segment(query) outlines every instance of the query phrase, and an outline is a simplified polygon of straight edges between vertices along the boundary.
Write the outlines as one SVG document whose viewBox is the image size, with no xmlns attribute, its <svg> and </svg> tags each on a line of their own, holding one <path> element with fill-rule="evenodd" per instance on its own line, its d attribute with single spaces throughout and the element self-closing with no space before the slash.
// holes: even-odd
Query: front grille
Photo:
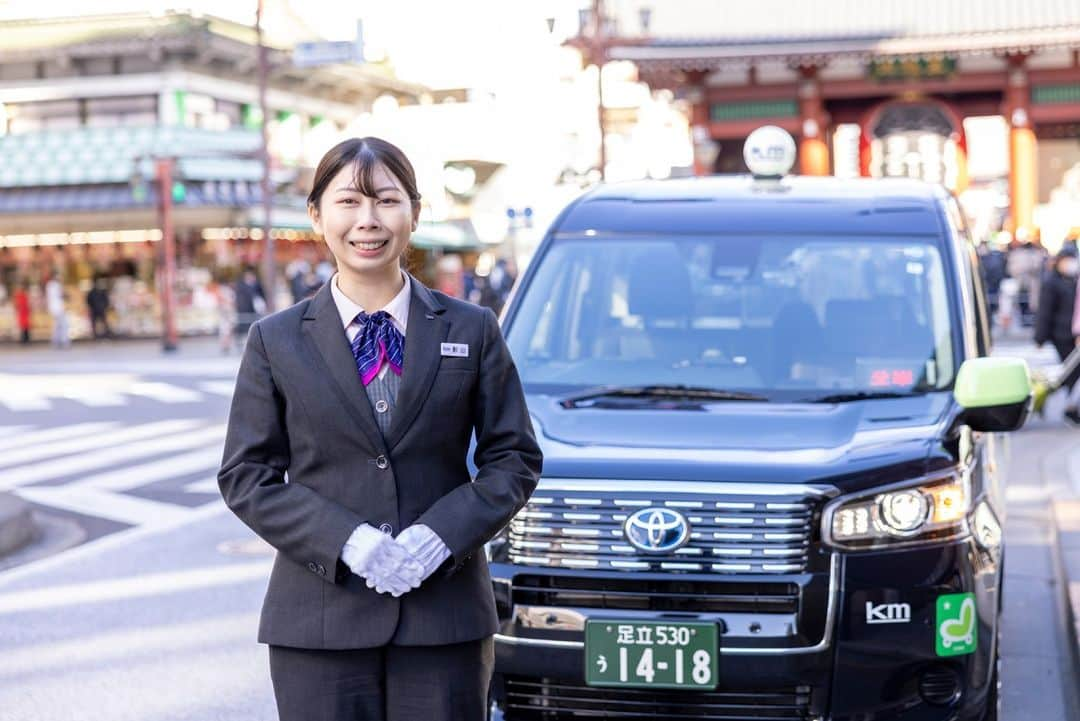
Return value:
<svg viewBox="0 0 1080 721">
<path fill-rule="evenodd" d="M 575 490 L 545 490 L 542 486 L 509 525 L 509 560 L 516 565 L 626 571 L 746 574 L 804 573 L 816 508 L 815 498 L 803 496 L 756 496 L 667 492 L 659 481 L 654 492 L 599 492 Z M 692 530 L 687 544 L 671 553 L 644 552 L 629 544 L 622 526 L 633 512 L 652 507 L 665 507 L 684 514 Z"/>
<path fill-rule="evenodd" d="M 753 613 L 794 614 L 798 610 L 799 586 L 791 583 L 702 581 L 673 578 L 669 579 L 625 578 L 516 574 L 513 579 L 512 598 L 514 605 L 633 610 L 731 613 Z"/>
<path fill-rule="evenodd" d="M 506 721 L 568 721 L 574 719 L 602 718 L 629 721 L 656 719 L 675 721 L 684 719 L 726 721 L 783 721 L 807 719 L 809 713 L 810 691 L 809 686 L 767 691 L 680 691 L 644 689 L 618 689 L 596 688 L 544 679 L 522 679 L 507 676 L 505 680 L 506 699 L 504 711 Z"/>
</svg>

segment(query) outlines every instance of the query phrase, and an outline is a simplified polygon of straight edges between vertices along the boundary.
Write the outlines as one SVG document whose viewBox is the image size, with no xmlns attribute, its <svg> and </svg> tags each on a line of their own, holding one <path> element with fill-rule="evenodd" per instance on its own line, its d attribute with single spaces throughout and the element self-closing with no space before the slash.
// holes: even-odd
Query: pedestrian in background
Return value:
<svg viewBox="0 0 1080 721">
<path fill-rule="evenodd" d="M 1080 228 L 1075 227 L 1070 229 L 1065 238 L 1063 245 L 1066 246 L 1070 246 L 1071 248 L 1080 252 L 1080 248 L 1078 248 L 1078 241 L 1080 241 Z"/>
<path fill-rule="evenodd" d="M 30 286 L 28 281 L 22 281 L 16 290 L 13 297 L 13 301 L 16 313 L 16 319 L 20 334 L 20 342 L 27 345 L 30 341 L 31 315 L 30 295 L 29 294 Z"/>
<path fill-rule="evenodd" d="M 52 275 L 46 284 L 45 288 L 46 308 L 52 319 L 52 332 L 51 341 L 54 348 L 66 348 L 70 347 L 69 323 L 66 305 L 66 293 L 58 273 L 54 271 Z"/>
<path fill-rule="evenodd" d="M 979 248 L 979 260 L 982 268 L 986 291 L 986 300 L 988 308 L 988 314 L 992 322 L 997 316 L 999 305 L 1001 283 L 1008 276 L 1007 269 L 1007 256 L 1005 252 L 1005 245 L 999 236 L 995 235 L 981 244 Z"/>
<path fill-rule="evenodd" d="M 290 288 L 290 292 L 294 303 L 301 301 L 308 295 L 307 290 L 308 284 L 306 278 L 313 270 L 309 261 L 303 258 L 297 258 L 286 265 L 284 273 Z"/>
<path fill-rule="evenodd" d="M 486 292 L 481 295 L 481 304 L 491 308 L 496 314 L 500 314 L 516 279 L 516 275 L 513 269 L 512 262 L 504 258 L 499 258 L 492 267 L 487 279 Z"/>
<path fill-rule="evenodd" d="M 462 299 L 466 298 L 465 291 L 465 280 L 464 265 L 459 255 L 452 253 L 440 257 L 436 262 L 435 277 L 435 288 L 450 297 Z"/>
<path fill-rule="evenodd" d="M 234 333 L 238 342 L 246 336 L 252 324 L 265 313 L 266 305 L 264 292 L 254 268 L 249 266 L 245 268 L 241 276 L 236 282 L 233 293 L 233 301 L 235 312 L 235 319 Z"/>
<path fill-rule="evenodd" d="M 1019 229 L 1017 233 L 1014 247 L 1008 255 L 1007 268 L 1008 276 L 1017 280 L 1018 286 L 1018 294 L 1017 298 L 1022 326 L 1030 326 L 1033 318 L 1038 310 L 1038 303 L 1041 296 L 1041 285 L 1046 263 L 1045 251 L 1032 241 L 1031 233 L 1025 229 Z"/>
<path fill-rule="evenodd" d="M 303 282 L 302 295 L 301 299 L 305 299 L 314 295 L 321 287 L 324 283 L 319 278 L 315 270 L 312 269 L 305 273 L 302 279 Z"/>
<path fill-rule="evenodd" d="M 90 319 L 92 334 L 95 339 L 112 336 L 112 332 L 108 324 L 107 313 L 110 306 L 109 297 L 106 280 L 100 276 L 95 279 L 93 286 L 87 294 L 86 301 Z"/>
<path fill-rule="evenodd" d="M 519 377 L 493 313 L 426 287 L 401 267 L 421 207 L 413 167 L 398 147 L 376 138 L 348 139 L 331 149 L 319 163 L 308 200 L 312 224 L 337 259 L 338 272 L 310 299 L 256 322 L 249 333 L 232 402 L 219 483 L 227 507 L 278 551 L 261 614 L 259 641 L 269 644 L 270 673 L 281 721 L 477 721 L 486 718 L 498 618 L 483 546 L 524 506 L 539 477 L 541 461 Z M 475 435 L 474 478 L 465 461 Z"/>
<path fill-rule="evenodd" d="M 228 284 L 216 279 L 209 285 L 209 291 L 214 299 L 218 317 L 218 329 L 219 349 L 222 354 L 230 354 L 233 348 L 234 332 L 236 321 L 234 291 Z"/>
<path fill-rule="evenodd" d="M 1075 246 L 1065 245 L 1055 257 L 1051 270 L 1043 280 L 1036 318 L 1034 339 L 1037 346 L 1041 347 L 1047 340 L 1053 344 L 1062 362 L 1075 349 L 1077 335 L 1074 329 L 1076 318 L 1077 277 L 1080 264 Z M 1080 375 L 1080 366 L 1067 376 L 1063 384 L 1068 393 L 1064 415 L 1069 422 L 1080 425 L 1080 416 L 1073 390 Z"/>
</svg>

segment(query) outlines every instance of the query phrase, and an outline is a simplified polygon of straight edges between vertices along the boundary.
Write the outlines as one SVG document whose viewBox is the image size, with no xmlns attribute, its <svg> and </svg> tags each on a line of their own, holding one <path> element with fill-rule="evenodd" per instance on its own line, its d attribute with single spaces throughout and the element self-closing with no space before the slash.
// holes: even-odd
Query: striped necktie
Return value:
<svg viewBox="0 0 1080 721">
<path fill-rule="evenodd" d="M 401 376 L 403 361 L 404 339 L 393 323 L 389 314 L 383 310 L 370 315 L 362 311 L 356 317 L 354 322 L 361 324 L 361 329 L 352 342 L 351 347 L 363 385 L 367 386 L 378 374 L 385 359 L 395 374 Z"/>
</svg>

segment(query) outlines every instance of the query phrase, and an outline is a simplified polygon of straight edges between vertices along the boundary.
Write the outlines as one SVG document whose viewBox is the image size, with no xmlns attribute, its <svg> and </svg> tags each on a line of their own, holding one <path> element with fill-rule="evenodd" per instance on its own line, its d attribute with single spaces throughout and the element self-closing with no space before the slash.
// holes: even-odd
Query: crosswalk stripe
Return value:
<svg viewBox="0 0 1080 721">
<path fill-rule="evenodd" d="M 219 442 L 211 446 L 188 453 L 84 477 L 66 487 L 82 487 L 113 491 L 124 491 L 159 481 L 166 480 L 201 471 L 215 470 L 220 464 L 222 456 L 222 447 Z M 213 490 L 217 492 L 216 478 Z"/>
<path fill-rule="evenodd" d="M 121 578 L 113 578 L 76 584 L 57 585 L 49 587 L 0 593 L 0 614 L 60 608 L 106 602 L 130 602 L 136 599 L 239 584 L 266 579 L 273 565 L 267 559 L 243 563 L 233 563 Z"/>
<path fill-rule="evenodd" d="M 243 612 L 181 622 L 171 618 L 158 624 L 133 623 L 69 637 L 65 640 L 49 639 L 6 644 L 4 652 L 0 657 L 0 686 L 24 689 L 20 684 L 30 677 L 54 677 L 84 668 L 116 669 L 127 663 L 137 664 L 141 670 L 154 674 L 156 670 L 145 661 L 151 658 L 184 658 L 206 652 L 207 638 L 219 645 L 231 644 L 238 648 L 246 648 L 259 621 L 258 612 Z M 65 602 L 61 594 L 68 592 L 68 599 L 72 599 L 71 586 L 47 588 L 48 595 L 35 591 L 37 595 L 11 599 L 20 605 L 13 612 L 54 614 L 49 605 Z M 125 711 L 129 712 L 128 718 L 145 718 L 159 715 L 134 711 L 129 700 L 124 699 Z M 250 583 L 269 574 L 265 569 L 253 579 L 240 577 L 236 584 Z M 47 599 L 44 611 L 38 611 L 30 599 Z M 67 606 L 85 602 L 76 594 L 73 600 L 66 600 Z M 131 672 L 125 672 L 124 677 L 130 688 Z M 142 592 L 150 596 L 152 588 Z M 99 595 L 110 593 L 102 590 Z"/>
<path fill-rule="evenodd" d="M 93 407 L 111 407 L 127 405 L 128 401 L 122 395 L 108 390 L 95 388 L 91 386 L 85 387 L 67 387 L 56 393 L 57 397 L 79 402 L 85 405 Z"/>
<path fill-rule="evenodd" d="M 93 449 L 115 446 L 155 436 L 162 436 L 191 429 L 200 424 L 198 419 L 179 419 L 138 425 L 114 431 L 104 432 L 90 432 L 79 426 L 69 426 L 56 429 L 65 432 L 57 435 L 64 439 L 39 443 L 12 450 L 0 456 L 0 469 L 45 458 L 54 461 L 60 456 L 66 456 Z M 0 484 L 7 474 L 0 474 Z"/>
<path fill-rule="evenodd" d="M 69 371 L 62 373 L 34 372 L 13 374 L 0 372 L 0 409 L 15 412 L 46 411 L 54 409 L 57 402 L 76 402 L 92 407 L 118 407 L 127 405 L 139 397 L 167 404 L 206 402 L 209 395 L 231 397 L 236 381 L 228 377 L 191 377 L 190 383 L 175 383 L 141 378 L 130 368 L 125 368 L 125 372 L 73 373 Z"/>
<path fill-rule="evenodd" d="M 40 411 L 52 409 L 52 403 L 34 390 L 25 390 L 9 386 L 0 395 L 0 404 L 5 406 L 12 411 Z"/>
<path fill-rule="evenodd" d="M 165 403 L 178 403 L 197 402 L 203 400 L 203 396 L 199 393 L 188 389 L 166 383 L 158 382 L 141 381 L 132 384 L 123 390 L 127 393 L 147 397 Z"/>
<path fill-rule="evenodd" d="M 0 439 L 13 439 L 17 436 L 20 436 L 33 429 L 33 426 L 27 426 L 0 426 Z"/>
<path fill-rule="evenodd" d="M 16 586 L 28 578 L 32 579 L 35 586 L 41 586 L 41 580 L 54 570 L 62 574 L 80 561 L 91 561 L 95 563 L 105 563 L 111 567 L 116 566 L 103 560 L 109 553 L 125 548 L 137 540 L 159 537 L 185 526 L 223 517 L 241 527 L 240 523 L 222 502 L 209 502 L 190 509 L 190 513 L 171 522 L 152 526 L 146 525 L 135 526 L 99 537 L 61 553 L 30 561 L 0 573 L 0 595 L 4 594 L 4 589 Z"/>
<path fill-rule="evenodd" d="M 227 380 L 223 381 L 206 381 L 199 384 L 199 389 L 205 392 L 217 394 L 229 397 L 233 395 L 236 385 L 235 381 Z"/>
<path fill-rule="evenodd" d="M 35 444 L 48 442 L 60 438 L 100 433 L 114 428 L 119 424 L 109 420 L 108 422 L 92 422 L 40 429 L 12 436 L 3 433 L 0 437 L 0 452 L 15 447 L 28 447 Z"/>
<path fill-rule="evenodd" d="M 87 453 L 10 469 L 0 474 L 0 491 L 109 466 L 118 463 L 166 453 L 170 451 L 185 450 L 202 446 L 215 440 L 222 441 L 225 433 L 225 425 L 217 425 L 183 433 L 175 434 L 127 444 Z"/>
<path fill-rule="evenodd" d="M 188 509 L 181 506 L 128 495 L 72 486 L 20 488 L 16 493 L 28 501 L 132 525 L 157 525 L 176 522 L 189 513 Z"/>
<path fill-rule="evenodd" d="M 202 480 L 190 483 L 183 487 L 185 491 L 193 493 L 220 493 L 220 488 L 216 476 Z"/>
</svg>

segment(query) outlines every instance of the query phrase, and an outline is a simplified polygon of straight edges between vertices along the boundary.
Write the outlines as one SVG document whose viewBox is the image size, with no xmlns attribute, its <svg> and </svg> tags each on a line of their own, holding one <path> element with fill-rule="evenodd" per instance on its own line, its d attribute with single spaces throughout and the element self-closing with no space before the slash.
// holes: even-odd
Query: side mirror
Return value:
<svg viewBox="0 0 1080 721">
<path fill-rule="evenodd" d="M 962 421 L 974 430 L 984 432 L 1004 432 L 1016 430 L 1022 426 L 1030 411 L 1032 403 L 1032 392 L 1028 367 L 1024 360 L 1015 358 L 976 358 L 965 361 L 959 369 L 954 388 L 954 396 L 959 405 L 963 407 Z"/>
</svg>

